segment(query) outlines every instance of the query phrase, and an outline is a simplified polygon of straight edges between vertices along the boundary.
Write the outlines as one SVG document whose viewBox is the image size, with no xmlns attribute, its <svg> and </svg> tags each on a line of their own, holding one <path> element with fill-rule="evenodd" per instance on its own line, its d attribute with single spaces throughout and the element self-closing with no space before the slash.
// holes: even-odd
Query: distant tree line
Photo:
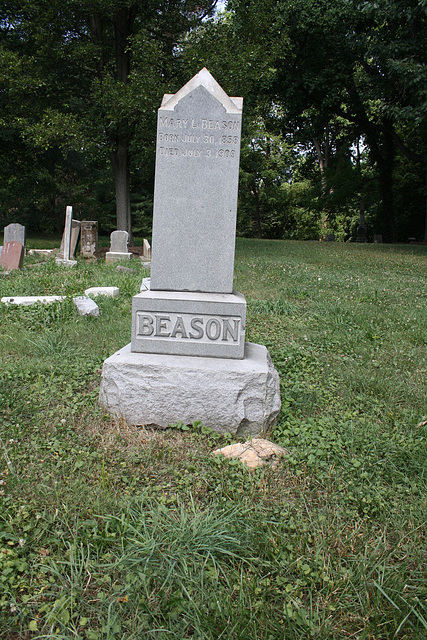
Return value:
<svg viewBox="0 0 427 640">
<path fill-rule="evenodd" d="M 66 204 L 73 205 L 76 218 L 98 220 L 102 232 L 123 228 L 138 236 L 151 236 L 156 114 L 163 93 L 173 93 L 205 65 L 228 93 L 245 98 L 238 214 L 238 234 L 258 237 L 316 239 L 332 234 L 342 240 L 370 238 L 381 233 L 385 241 L 427 240 L 427 1 L 417 0 L 231 0 L 218 12 L 216 0 L 9 0 L 0 7 L 0 224 L 19 221 L 35 232 L 60 232 Z"/>
</svg>

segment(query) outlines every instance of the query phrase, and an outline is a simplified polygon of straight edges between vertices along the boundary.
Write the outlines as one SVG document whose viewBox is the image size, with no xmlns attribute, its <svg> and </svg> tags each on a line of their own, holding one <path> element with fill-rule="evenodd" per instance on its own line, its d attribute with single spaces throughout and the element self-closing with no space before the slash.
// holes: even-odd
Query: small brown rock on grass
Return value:
<svg viewBox="0 0 427 640">
<path fill-rule="evenodd" d="M 289 452 L 277 445 L 267 440 L 260 438 L 255 438 L 244 443 L 237 443 L 218 449 L 213 452 L 214 455 L 223 455 L 229 458 L 238 458 L 247 465 L 250 470 L 264 465 L 268 465 L 272 467 L 276 467 L 279 459 L 286 456 Z"/>
</svg>

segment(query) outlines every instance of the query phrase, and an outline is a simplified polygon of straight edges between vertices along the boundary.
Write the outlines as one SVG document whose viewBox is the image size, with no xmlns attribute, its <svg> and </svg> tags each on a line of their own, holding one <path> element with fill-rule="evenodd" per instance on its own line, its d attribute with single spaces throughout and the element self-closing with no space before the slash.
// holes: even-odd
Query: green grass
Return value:
<svg viewBox="0 0 427 640">
<path fill-rule="evenodd" d="M 27 256 L 23 270 L 0 280 L 0 296 L 54 294 L 70 296 L 63 304 L 22 308 L 0 306 L 0 637 L 5 640 L 45 638 L 94 640 L 115 639 L 300 640 L 304 639 L 421 640 L 427 636 L 426 511 L 427 481 L 427 313 L 427 247 L 237 240 L 235 287 L 247 297 L 247 339 L 267 345 L 281 378 L 282 412 L 269 437 L 291 452 L 276 470 L 263 469 L 250 472 L 239 464 L 212 457 L 209 452 L 232 439 L 214 433 L 197 423 L 190 430 L 179 423 L 164 432 L 128 426 L 98 409 L 97 398 L 103 360 L 130 340 L 131 300 L 146 273 L 137 260 L 132 261 L 134 274 L 115 272 L 115 265 L 82 263 L 69 271 Z M 95 285 L 119 286 L 119 299 L 99 299 L 100 318 L 80 318 L 70 298 Z"/>
</svg>

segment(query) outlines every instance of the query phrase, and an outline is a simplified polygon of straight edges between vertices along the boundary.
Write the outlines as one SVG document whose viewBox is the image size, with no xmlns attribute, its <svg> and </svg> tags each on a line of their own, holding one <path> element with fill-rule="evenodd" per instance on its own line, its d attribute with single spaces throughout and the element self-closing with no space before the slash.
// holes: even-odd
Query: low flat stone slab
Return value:
<svg viewBox="0 0 427 640">
<path fill-rule="evenodd" d="M 6 304 L 27 305 L 31 305 L 37 303 L 49 304 L 50 303 L 63 301 L 66 298 L 63 296 L 13 296 L 11 297 L 5 297 L 1 298 L 1 302 Z"/>
<path fill-rule="evenodd" d="M 241 360 L 205 357 L 176 356 L 170 355 L 133 353 L 129 344 L 104 361 L 99 400 L 100 404 L 112 414 L 122 417 L 128 424 L 145 425 L 151 424 L 166 427 L 181 421 L 185 424 L 191 424 L 196 420 L 201 420 L 204 425 L 222 433 L 258 435 L 264 433 L 275 420 L 280 409 L 279 377 L 265 346 L 249 343 L 245 344 L 245 358 Z"/>
<path fill-rule="evenodd" d="M 99 308 L 95 301 L 91 298 L 86 296 L 79 296 L 73 298 L 73 302 L 77 308 L 79 315 L 84 316 L 99 316 L 100 314 Z"/>
<path fill-rule="evenodd" d="M 36 255 L 40 254 L 41 255 L 45 255 L 49 256 L 51 254 L 56 250 L 53 249 L 30 249 L 28 252 L 29 255 Z"/>
<path fill-rule="evenodd" d="M 116 266 L 115 271 L 119 272 L 128 273 L 135 273 L 135 270 L 131 268 L 121 265 L 117 265 L 117 268 Z"/>
<path fill-rule="evenodd" d="M 101 295 L 109 297 L 116 298 L 119 296 L 119 288 L 112 286 L 110 287 L 91 287 L 85 290 L 85 295 L 91 297 L 101 296 Z"/>
<path fill-rule="evenodd" d="M 73 267 L 77 265 L 77 261 L 75 260 L 68 260 L 61 258 L 57 257 L 55 260 L 57 265 L 67 267 Z"/>
<path fill-rule="evenodd" d="M 110 263 L 122 260 L 128 260 L 132 257 L 132 253 L 130 252 L 112 252 L 110 251 L 106 253 L 106 263 Z"/>
<path fill-rule="evenodd" d="M 212 455 L 222 455 L 228 458 L 238 458 L 251 469 L 261 466 L 268 465 L 272 467 L 276 467 L 279 459 L 284 457 L 289 454 L 285 449 L 267 440 L 260 438 L 255 438 L 244 443 L 237 443 L 215 450 Z"/>
</svg>

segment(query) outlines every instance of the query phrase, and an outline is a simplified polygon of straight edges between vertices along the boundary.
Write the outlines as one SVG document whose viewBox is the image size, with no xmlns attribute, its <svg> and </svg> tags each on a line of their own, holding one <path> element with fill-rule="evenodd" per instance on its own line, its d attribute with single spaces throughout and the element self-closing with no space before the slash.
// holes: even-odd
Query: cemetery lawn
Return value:
<svg viewBox="0 0 427 640">
<path fill-rule="evenodd" d="M 23 270 L 0 280 L 0 296 L 56 294 L 68 296 L 65 302 L 28 307 L 0 306 L 1 343 L 0 390 L 0 635 L 2 640 L 43 638 L 100 640 L 173 639 L 291 640 L 306 639 L 421 640 L 427 636 L 426 502 L 427 498 L 427 247 L 237 240 L 235 288 L 247 297 L 247 340 L 267 345 L 281 379 L 282 413 L 268 437 L 290 451 L 277 468 L 249 471 L 238 462 L 211 456 L 212 450 L 233 441 L 196 424 L 189 427 L 179 423 L 164 431 L 127 426 L 101 410 L 96 403 L 103 360 L 130 341 L 131 300 L 147 273 L 136 259 L 127 264 L 135 273 L 116 271 L 116 264 L 78 262 L 74 269 L 58 268 L 53 261 L 26 256 Z M 98 298 L 100 318 L 80 317 L 71 299 L 90 286 L 119 286 L 119 299 Z"/>
</svg>

